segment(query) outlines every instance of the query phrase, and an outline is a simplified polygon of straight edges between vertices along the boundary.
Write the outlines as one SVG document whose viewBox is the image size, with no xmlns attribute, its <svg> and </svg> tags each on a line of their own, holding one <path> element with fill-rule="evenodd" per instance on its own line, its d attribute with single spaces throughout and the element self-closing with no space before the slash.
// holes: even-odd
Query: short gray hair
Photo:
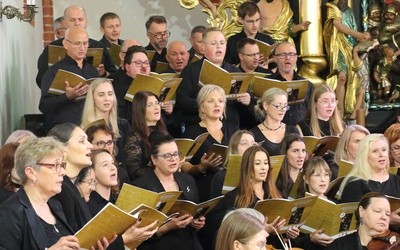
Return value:
<svg viewBox="0 0 400 250">
<path fill-rule="evenodd" d="M 27 177 L 24 170 L 28 167 L 31 167 L 38 170 L 37 162 L 47 156 L 59 154 L 65 155 L 65 149 L 64 144 L 52 137 L 43 137 L 41 138 L 31 138 L 22 143 L 17 149 L 15 153 L 15 168 L 17 173 L 20 178 L 21 184 L 25 184 L 27 180 Z"/>
<path fill-rule="evenodd" d="M 201 111 L 201 107 L 210 93 L 215 92 L 216 92 L 221 95 L 223 100 L 225 103 L 224 116 L 226 117 L 225 113 L 226 107 L 226 100 L 225 91 L 220 87 L 216 85 L 210 84 L 206 84 L 208 85 L 204 85 L 200 90 L 197 97 L 197 102 L 199 109 L 199 117 L 202 118 Z"/>
</svg>

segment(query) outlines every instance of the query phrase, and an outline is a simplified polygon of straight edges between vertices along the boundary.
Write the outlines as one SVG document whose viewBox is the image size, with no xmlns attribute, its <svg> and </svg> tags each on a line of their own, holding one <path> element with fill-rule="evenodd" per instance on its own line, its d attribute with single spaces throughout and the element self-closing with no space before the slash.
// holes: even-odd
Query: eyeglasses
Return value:
<svg viewBox="0 0 400 250">
<path fill-rule="evenodd" d="M 70 43 L 75 47 L 80 48 L 81 46 L 86 47 L 90 46 L 89 45 L 89 41 L 83 41 L 85 42 L 79 41 L 77 41 L 73 42 L 67 39 L 64 39 Z"/>
<path fill-rule="evenodd" d="M 240 52 L 240 54 L 242 54 L 246 56 L 253 57 L 253 58 L 258 57 L 260 56 L 260 52 L 259 52 L 248 54 Z"/>
<path fill-rule="evenodd" d="M 281 59 L 284 59 L 288 57 L 290 58 L 295 57 L 297 57 L 297 54 L 293 52 L 288 52 L 290 53 L 281 53 L 275 54 L 275 56 Z"/>
<path fill-rule="evenodd" d="M 279 111 L 286 111 L 290 109 L 290 106 L 286 105 L 278 105 L 270 104 L 277 109 Z"/>
<path fill-rule="evenodd" d="M 153 108 L 157 106 L 161 106 L 162 104 L 160 102 L 156 101 L 157 102 L 153 102 L 147 103 L 146 107 L 149 108 Z"/>
<path fill-rule="evenodd" d="M 114 145 L 114 141 L 113 140 L 109 140 L 107 141 L 101 141 L 94 143 L 97 147 L 102 149 L 107 145 L 109 147 L 110 147 Z"/>
<path fill-rule="evenodd" d="M 162 39 L 163 37 L 165 38 L 169 38 L 169 37 L 171 33 L 172 32 L 167 31 L 158 33 L 153 33 L 149 31 L 148 32 L 148 33 L 154 36 L 158 39 Z"/>
<path fill-rule="evenodd" d="M 87 184 L 91 187 L 95 187 L 98 183 L 97 180 L 93 180 L 89 181 L 80 181 L 83 183 Z"/>
<path fill-rule="evenodd" d="M 245 22 L 249 24 L 254 24 L 260 22 L 260 18 L 253 20 L 248 20 L 244 19 Z"/>
<path fill-rule="evenodd" d="M 225 46 L 227 42 L 225 41 L 218 41 L 220 42 L 216 41 L 211 41 L 207 43 L 205 42 L 203 43 L 213 47 L 216 47 L 221 46 L 219 47 Z"/>
<path fill-rule="evenodd" d="M 46 167 L 46 168 L 50 169 L 54 169 L 55 173 L 60 173 L 62 167 L 65 171 L 66 167 L 66 162 L 56 163 L 43 163 L 37 162 L 36 164 L 40 166 Z"/>
<path fill-rule="evenodd" d="M 177 157 L 180 158 L 181 154 L 181 153 L 177 151 L 173 153 L 160 154 L 156 154 L 157 157 L 162 157 L 166 160 L 172 160 L 172 159 Z"/>
<path fill-rule="evenodd" d="M 319 178 L 330 178 L 331 174 L 329 173 L 315 173 L 311 175 L 312 177 Z"/>
<path fill-rule="evenodd" d="M 139 67 L 143 66 L 148 67 L 150 66 L 150 62 L 149 61 L 145 61 L 138 60 L 130 62 L 135 64 L 135 66 Z"/>
<path fill-rule="evenodd" d="M 338 104 L 338 100 L 329 100 L 325 99 L 317 102 L 319 103 L 324 107 L 328 107 L 329 105 L 334 106 L 336 106 Z"/>
</svg>

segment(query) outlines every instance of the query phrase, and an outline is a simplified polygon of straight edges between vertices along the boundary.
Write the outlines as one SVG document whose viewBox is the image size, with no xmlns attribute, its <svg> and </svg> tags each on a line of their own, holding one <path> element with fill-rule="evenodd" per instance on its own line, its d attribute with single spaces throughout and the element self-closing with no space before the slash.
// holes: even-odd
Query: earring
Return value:
<svg viewBox="0 0 400 250">
<path fill-rule="evenodd" d="M 36 176 L 34 176 L 33 179 L 33 184 L 35 185 L 36 180 Z"/>
<path fill-rule="evenodd" d="M 363 225 L 363 218 L 361 216 L 360 221 L 360 225 Z"/>
<path fill-rule="evenodd" d="M 222 122 L 223 118 L 223 115 L 221 115 L 220 119 Z"/>
</svg>

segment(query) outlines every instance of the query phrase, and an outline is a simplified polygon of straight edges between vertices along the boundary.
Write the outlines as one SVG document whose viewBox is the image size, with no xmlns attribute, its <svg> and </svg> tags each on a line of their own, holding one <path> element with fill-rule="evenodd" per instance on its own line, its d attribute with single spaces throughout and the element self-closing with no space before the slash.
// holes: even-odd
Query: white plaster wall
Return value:
<svg viewBox="0 0 400 250">
<path fill-rule="evenodd" d="M 37 59 L 43 50 L 42 27 L 42 12 L 40 8 L 35 20 L 35 26 L 20 21 L 15 18 L 10 20 L 4 18 L 0 25 L 0 143 L 1 145 L 9 134 L 20 126 L 21 117 L 25 114 L 39 113 L 38 106 L 40 95 L 40 91 L 35 82 L 37 70 Z M 190 35 L 190 30 L 197 25 L 207 25 L 206 21 L 207 15 L 201 12 L 201 7 L 199 6 L 192 10 L 183 9 L 176 0 L 88 0 L 84 1 L 72 0 L 54 0 L 54 17 L 62 16 L 65 8 L 70 5 L 75 4 L 83 6 L 87 12 L 89 23 L 88 27 L 89 35 L 94 39 L 100 39 L 102 35 L 99 30 L 99 20 L 102 14 L 109 11 L 117 13 L 122 21 L 122 39 L 133 38 L 139 40 L 143 46 L 148 44 L 144 23 L 150 15 L 165 15 L 169 24 L 169 29 L 172 33 L 170 40 L 184 40 L 189 47 L 187 40 Z M 3 6 L 8 5 L 23 7 L 23 0 L 3 0 Z M 41 7 L 41 0 L 36 0 L 38 7 Z"/>
<path fill-rule="evenodd" d="M 2 144 L 10 132 L 19 127 L 21 118 L 25 113 L 38 113 L 38 105 L 40 96 L 40 92 L 35 82 L 36 72 L 36 61 L 43 48 L 42 29 L 42 23 L 41 12 L 36 19 L 35 26 L 25 22 L 21 22 L 16 18 L 8 20 L 4 16 L 0 26 L 0 146 Z M 3 0 L 3 6 L 8 5 L 19 7 L 23 6 L 23 0 Z"/>
<path fill-rule="evenodd" d="M 70 5 L 75 4 L 83 6 L 86 10 L 89 22 L 88 27 L 89 36 L 94 39 L 100 39 L 102 35 L 99 29 L 99 20 L 102 15 L 107 12 L 115 12 L 120 16 L 122 24 L 122 32 L 121 39 L 133 38 L 139 40 L 143 46 L 148 45 L 148 39 L 146 36 L 145 23 L 149 16 L 154 15 L 164 15 L 167 19 L 171 34 L 170 41 L 177 40 L 184 40 L 189 47 L 187 40 L 189 38 L 191 29 L 197 25 L 203 25 L 208 26 L 206 22 L 207 15 L 201 12 L 201 7 L 199 4 L 194 10 L 188 10 L 180 6 L 177 0 L 91 0 L 82 1 L 74 0 L 54 0 L 54 17 L 62 16 L 65 8 Z"/>
</svg>

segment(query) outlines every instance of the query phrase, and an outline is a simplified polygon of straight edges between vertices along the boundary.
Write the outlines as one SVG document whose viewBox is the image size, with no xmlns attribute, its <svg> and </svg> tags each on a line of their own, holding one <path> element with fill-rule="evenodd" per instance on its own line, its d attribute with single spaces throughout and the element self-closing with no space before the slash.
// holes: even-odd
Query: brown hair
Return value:
<svg viewBox="0 0 400 250">
<path fill-rule="evenodd" d="M 255 156 L 257 152 L 263 152 L 267 155 L 269 167 L 266 180 L 263 184 L 264 193 L 271 198 L 280 198 L 281 196 L 275 185 L 272 181 L 272 170 L 269 155 L 267 151 L 260 145 L 256 145 L 249 148 L 245 151 L 242 157 L 241 167 L 239 180 L 238 193 L 235 199 L 235 207 L 249 207 L 256 199 L 253 188 L 254 172 L 254 166 Z"/>
</svg>

